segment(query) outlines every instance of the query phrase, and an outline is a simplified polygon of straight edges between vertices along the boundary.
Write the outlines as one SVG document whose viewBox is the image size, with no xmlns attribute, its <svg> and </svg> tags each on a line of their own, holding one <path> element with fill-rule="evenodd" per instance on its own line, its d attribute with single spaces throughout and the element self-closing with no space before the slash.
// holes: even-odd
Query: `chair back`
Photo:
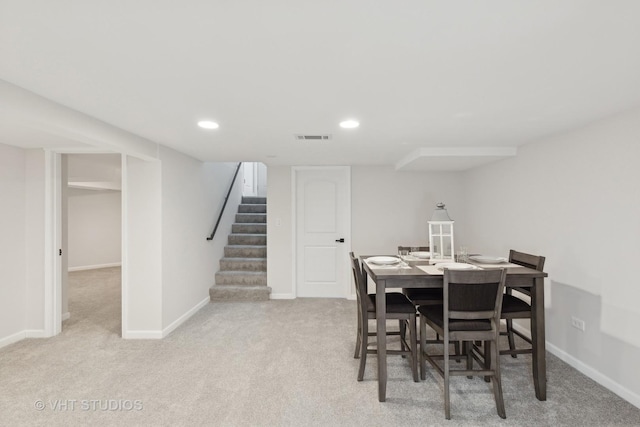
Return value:
<svg viewBox="0 0 640 427">
<path fill-rule="evenodd" d="M 349 252 L 350 257 L 352 266 L 352 270 L 355 282 L 356 294 L 359 305 L 366 300 L 364 298 L 367 294 L 367 290 L 365 289 L 364 280 L 363 274 L 360 262 L 355 256 L 353 252 Z"/>
<path fill-rule="evenodd" d="M 448 324 L 448 319 L 465 320 L 488 320 L 493 319 L 495 323 L 499 323 L 506 273 L 506 269 L 478 270 L 454 270 L 444 269 L 444 317 L 445 325 Z"/>
<path fill-rule="evenodd" d="M 538 256 L 516 251 L 514 250 L 510 250 L 509 258 L 509 262 L 516 264 L 539 271 L 543 271 L 545 260 L 545 256 Z"/>
</svg>

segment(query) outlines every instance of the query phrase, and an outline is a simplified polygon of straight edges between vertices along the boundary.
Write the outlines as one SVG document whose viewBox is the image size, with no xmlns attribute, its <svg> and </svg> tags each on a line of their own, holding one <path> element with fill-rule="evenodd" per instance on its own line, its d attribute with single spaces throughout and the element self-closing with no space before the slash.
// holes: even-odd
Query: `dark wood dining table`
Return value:
<svg viewBox="0 0 640 427">
<path fill-rule="evenodd" d="M 378 396 L 380 402 L 384 402 L 386 398 L 387 369 L 386 312 L 386 288 L 443 288 L 443 274 L 429 274 L 418 267 L 418 265 L 429 265 L 428 261 L 409 262 L 409 268 L 371 268 L 365 260 L 373 255 L 361 256 L 363 268 L 376 286 L 376 322 L 378 373 Z M 545 335 L 544 294 L 544 280 L 546 273 L 532 269 L 518 266 L 507 268 L 506 287 L 528 288 L 531 293 L 531 337 L 533 344 L 532 364 L 533 378 L 536 398 L 542 401 L 546 400 L 546 358 Z"/>
</svg>

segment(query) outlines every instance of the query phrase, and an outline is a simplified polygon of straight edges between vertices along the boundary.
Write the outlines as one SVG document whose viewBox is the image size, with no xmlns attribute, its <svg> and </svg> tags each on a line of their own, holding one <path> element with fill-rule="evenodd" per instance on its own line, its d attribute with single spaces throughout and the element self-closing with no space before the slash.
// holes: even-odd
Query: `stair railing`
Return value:
<svg viewBox="0 0 640 427">
<path fill-rule="evenodd" d="M 207 240 L 212 241 L 218 228 L 220 222 L 222 218 L 226 205 L 232 190 L 240 168 L 243 162 L 239 162 L 237 166 L 230 185 L 228 191 L 226 195 L 221 209 L 214 228 L 210 236 L 207 237 Z"/>
</svg>

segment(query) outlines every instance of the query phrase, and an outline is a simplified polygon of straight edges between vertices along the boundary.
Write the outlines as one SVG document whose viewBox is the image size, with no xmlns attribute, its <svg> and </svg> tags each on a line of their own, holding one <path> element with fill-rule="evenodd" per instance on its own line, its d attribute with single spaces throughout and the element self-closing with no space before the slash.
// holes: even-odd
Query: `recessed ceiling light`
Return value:
<svg viewBox="0 0 640 427">
<path fill-rule="evenodd" d="M 357 128 L 359 126 L 359 122 L 355 120 L 347 120 L 340 122 L 340 127 L 347 129 Z"/>
<path fill-rule="evenodd" d="M 215 122 L 206 120 L 204 120 L 198 122 L 198 126 L 204 129 L 215 129 L 219 128 L 219 124 Z"/>
</svg>

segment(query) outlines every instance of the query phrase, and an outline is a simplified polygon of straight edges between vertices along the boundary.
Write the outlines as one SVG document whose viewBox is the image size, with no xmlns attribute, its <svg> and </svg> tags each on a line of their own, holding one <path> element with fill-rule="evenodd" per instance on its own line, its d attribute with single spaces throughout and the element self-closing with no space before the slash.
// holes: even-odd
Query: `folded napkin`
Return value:
<svg viewBox="0 0 640 427">
<path fill-rule="evenodd" d="M 437 265 L 417 265 L 419 266 L 415 266 L 430 275 L 443 275 L 443 271 L 438 269 Z"/>
<path fill-rule="evenodd" d="M 430 275 L 443 275 L 443 270 L 439 269 L 439 264 L 434 264 L 436 265 L 423 265 L 415 266 Z M 480 270 L 483 268 L 479 268 L 481 267 L 473 265 L 474 268 L 469 270 Z"/>
</svg>

